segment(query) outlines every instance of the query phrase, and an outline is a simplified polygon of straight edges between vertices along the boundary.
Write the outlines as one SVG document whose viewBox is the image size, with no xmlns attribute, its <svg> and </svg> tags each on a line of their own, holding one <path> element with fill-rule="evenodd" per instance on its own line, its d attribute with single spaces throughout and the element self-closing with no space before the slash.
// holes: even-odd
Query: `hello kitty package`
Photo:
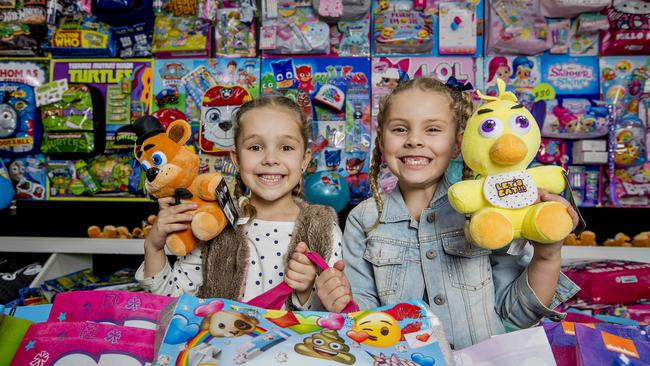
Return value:
<svg viewBox="0 0 650 366">
<path fill-rule="evenodd" d="M 614 0 L 606 10 L 609 22 L 609 30 L 602 33 L 601 38 L 601 55 L 634 54 L 646 54 L 650 53 L 650 0 Z"/>
</svg>

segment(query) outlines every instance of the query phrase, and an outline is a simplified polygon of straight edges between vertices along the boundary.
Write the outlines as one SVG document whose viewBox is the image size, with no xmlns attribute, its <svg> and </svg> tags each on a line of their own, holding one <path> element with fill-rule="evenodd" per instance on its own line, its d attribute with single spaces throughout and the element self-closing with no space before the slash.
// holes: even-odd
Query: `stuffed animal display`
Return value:
<svg viewBox="0 0 650 366">
<path fill-rule="evenodd" d="M 530 112 L 519 103 L 513 93 L 505 91 L 505 83 L 498 79 L 498 96 L 486 96 L 479 92 L 480 98 L 488 102 L 477 109 L 468 121 L 461 148 L 463 158 L 468 167 L 480 175 L 479 179 L 462 181 L 451 186 L 448 193 L 450 203 L 454 209 L 463 214 L 471 214 L 469 229 L 470 239 L 479 246 L 493 250 L 503 247 L 516 238 L 523 238 L 541 243 L 553 243 L 564 239 L 572 230 L 572 220 L 565 206 L 558 202 L 538 202 L 538 188 L 556 194 L 562 193 L 566 186 L 564 171 L 560 166 L 543 166 L 526 169 L 537 153 L 541 142 L 539 126 Z"/>
<path fill-rule="evenodd" d="M 190 228 L 171 234 L 167 237 L 166 244 L 170 252 L 179 256 L 184 256 L 194 249 L 198 241 L 207 241 L 213 239 L 224 229 L 228 222 L 222 210 L 217 201 L 217 188 L 223 177 L 218 173 L 199 174 L 199 156 L 183 146 L 191 137 L 190 124 L 183 120 L 177 120 L 169 124 L 166 130 L 162 128 L 161 124 L 155 117 L 147 116 L 138 119 L 133 126 L 137 139 L 134 149 L 134 155 L 141 164 L 146 174 L 145 188 L 149 194 L 156 198 L 171 197 L 176 197 L 176 204 L 193 202 L 198 205 L 197 211 L 191 212 L 193 216 Z"/>
</svg>

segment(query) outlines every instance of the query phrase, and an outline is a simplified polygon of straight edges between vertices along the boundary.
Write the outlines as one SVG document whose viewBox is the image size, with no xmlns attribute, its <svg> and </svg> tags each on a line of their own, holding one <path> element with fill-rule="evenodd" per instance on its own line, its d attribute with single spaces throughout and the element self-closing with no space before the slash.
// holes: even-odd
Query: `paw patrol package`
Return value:
<svg viewBox="0 0 650 366">
<path fill-rule="evenodd" d="M 298 312 L 279 310 L 267 310 L 223 299 L 200 299 L 187 295 L 182 295 L 173 308 L 163 315 L 160 329 L 157 334 L 157 341 L 162 343 L 157 348 L 156 360 L 159 364 L 194 365 L 208 364 L 259 365 L 279 364 L 290 365 L 330 365 L 334 364 L 353 365 L 378 365 L 391 363 L 397 365 L 454 365 L 451 351 L 440 322 L 421 301 L 416 301 L 346 314 L 314 312 Z"/>
<path fill-rule="evenodd" d="M 538 121 L 543 121 L 541 134 L 546 137 L 569 138 L 593 138 L 608 135 L 610 119 L 609 112 L 605 102 L 599 100 L 599 68 L 597 59 L 588 57 L 574 57 L 545 55 L 541 59 L 541 82 L 549 84 L 553 89 L 556 98 L 542 98 L 534 92 L 536 117 Z"/>
<path fill-rule="evenodd" d="M 164 114 L 156 117 L 165 125 L 165 115 L 172 115 L 168 123 L 176 119 L 186 119 L 197 131 L 201 128 L 200 138 L 202 151 L 211 153 L 226 150 L 232 146 L 231 139 L 233 135 L 231 119 L 233 110 L 243 103 L 244 98 L 256 98 L 260 92 L 260 60 L 255 58 L 245 59 L 235 58 L 227 59 L 176 59 L 156 60 L 154 65 L 153 86 L 153 112 Z M 219 93 L 219 98 L 213 95 L 209 100 L 204 98 L 209 89 L 220 86 L 219 92 L 215 88 L 211 93 Z M 220 151 L 218 146 L 220 142 L 222 146 Z M 223 88 L 224 97 L 220 96 Z"/>
</svg>

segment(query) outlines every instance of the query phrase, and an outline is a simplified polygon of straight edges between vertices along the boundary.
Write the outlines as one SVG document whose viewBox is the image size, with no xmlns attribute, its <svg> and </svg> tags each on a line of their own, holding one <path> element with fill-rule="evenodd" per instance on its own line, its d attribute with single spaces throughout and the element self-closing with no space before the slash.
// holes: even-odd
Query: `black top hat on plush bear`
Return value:
<svg viewBox="0 0 650 366">
<path fill-rule="evenodd" d="M 130 145 L 134 144 L 139 145 L 147 138 L 156 134 L 165 132 L 165 130 L 160 123 L 158 119 L 152 116 L 144 116 L 137 119 L 133 124 L 120 127 L 116 132 L 115 142 L 119 144 Z"/>
</svg>

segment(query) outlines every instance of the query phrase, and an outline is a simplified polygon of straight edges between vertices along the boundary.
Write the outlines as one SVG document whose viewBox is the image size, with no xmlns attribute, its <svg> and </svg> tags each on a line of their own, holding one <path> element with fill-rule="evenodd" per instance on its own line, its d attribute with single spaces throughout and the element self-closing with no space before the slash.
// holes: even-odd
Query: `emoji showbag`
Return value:
<svg viewBox="0 0 650 366">
<path fill-rule="evenodd" d="M 25 335 L 12 361 L 11 366 L 131 366 L 151 366 L 154 355 L 154 343 L 155 331 L 146 329 L 87 322 L 49 322 L 33 324 Z"/>
<path fill-rule="evenodd" d="M 528 110 L 519 103 L 513 93 L 505 91 L 505 83 L 497 78 L 498 97 L 486 96 L 479 92 L 479 96 L 488 102 L 477 109 L 468 121 L 461 148 L 463 158 L 468 167 L 480 175 L 479 179 L 462 181 L 451 186 L 448 192 L 449 202 L 457 212 L 472 215 L 469 225 L 469 235 L 476 244 L 487 249 L 497 249 L 509 244 L 514 238 L 523 238 L 541 243 L 553 243 L 564 239 L 572 230 L 572 220 L 566 208 L 562 203 L 550 201 L 537 203 L 540 189 L 557 194 L 563 192 L 566 186 L 564 171 L 560 166 L 543 166 L 527 169 L 538 151 L 541 140 L 538 124 Z"/>
<path fill-rule="evenodd" d="M 438 318 L 419 300 L 363 311 L 345 314 L 303 311 L 268 310 L 224 299 L 201 299 L 188 295 L 182 295 L 173 310 L 163 314 L 157 339 L 163 339 L 155 360 L 158 365 L 196 366 L 201 365 L 243 365 L 258 366 L 281 365 L 319 366 L 344 365 L 397 365 L 412 366 L 453 365 L 450 347 Z"/>
</svg>

